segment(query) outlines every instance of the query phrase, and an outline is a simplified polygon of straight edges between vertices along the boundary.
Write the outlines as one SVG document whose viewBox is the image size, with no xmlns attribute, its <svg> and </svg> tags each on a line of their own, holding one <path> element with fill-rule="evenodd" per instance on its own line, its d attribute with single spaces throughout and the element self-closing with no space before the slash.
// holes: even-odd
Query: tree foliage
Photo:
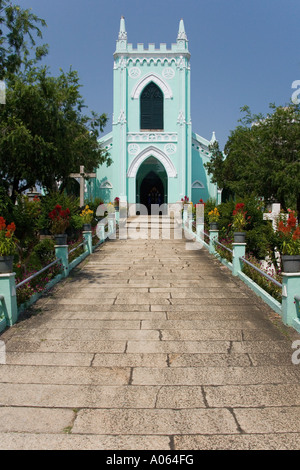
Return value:
<svg viewBox="0 0 300 470">
<path fill-rule="evenodd" d="M 46 67 L 39 68 L 35 67 L 29 71 L 15 76 L 9 80 L 6 101 L 6 105 L 0 108 L 0 177 L 12 188 L 13 196 L 33 186 L 37 183 L 49 191 L 57 189 L 63 190 L 68 180 L 70 172 L 78 172 L 80 165 L 84 165 L 87 171 L 91 171 L 100 164 L 109 161 L 107 152 L 101 149 L 98 142 L 98 138 L 106 123 L 107 119 L 105 113 L 100 116 L 93 113 L 91 118 L 82 113 L 83 102 L 79 90 L 80 86 L 77 72 L 71 70 L 67 73 L 62 72 L 57 78 L 49 75 Z"/>
<path fill-rule="evenodd" d="M 212 159 L 206 166 L 208 171 L 220 188 L 225 188 L 238 196 L 243 197 L 250 194 L 256 195 L 264 198 L 266 202 L 280 202 L 284 210 L 291 206 L 297 209 L 299 215 L 300 211 L 300 107 L 292 104 L 286 107 L 270 105 L 270 111 L 265 117 L 261 115 L 252 115 L 248 106 L 241 108 L 244 115 L 239 125 L 230 135 L 224 149 L 225 159 L 221 153 L 217 144 L 212 149 Z"/>
<path fill-rule="evenodd" d="M 35 41 L 43 36 L 40 28 L 46 26 L 46 21 L 32 13 L 30 9 L 23 9 L 8 0 L 0 0 L 0 80 L 19 71 L 22 65 L 31 65 L 42 58 L 47 52 L 47 45 L 37 46 Z M 32 49 L 34 49 L 34 53 L 32 57 Z M 28 58 L 31 54 L 31 59 Z"/>
<path fill-rule="evenodd" d="M 109 165 L 111 161 L 107 152 L 99 146 L 98 139 L 107 121 L 107 114 L 98 114 L 92 111 L 90 117 L 82 112 L 85 107 L 80 91 L 80 85 L 77 72 L 71 69 L 66 73 L 61 70 L 59 76 L 53 77 L 46 66 L 38 66 L 38 62 L 47 52 L 47 46 L 37 46 L 36 39 L 43 37 L 39 26 L 45 26 L 46 22 L 29 11 L 13 5 L 7 0 L 0 0 L 0 78 L 4 76 L 6 83 L 6 104 L 0 106 L 0 176 L 3 187 L 12 189 L 12 200 L 15 201 L 18 194 L 37 184 L 49 191 L 63 191 L 68 184 L 70 172 L 78 172 L 81 165 L 89 172 L 105 162 Z"/>
</svg>

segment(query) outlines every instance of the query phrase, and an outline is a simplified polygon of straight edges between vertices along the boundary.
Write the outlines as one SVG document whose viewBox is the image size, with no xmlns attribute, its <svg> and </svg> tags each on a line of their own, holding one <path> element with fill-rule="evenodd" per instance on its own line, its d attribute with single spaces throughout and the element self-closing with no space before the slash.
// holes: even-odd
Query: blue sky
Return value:
<svg viewBox="0 0 300 470">
<path fill-rule="evenodd" d="M 300 79 L 299 21 L 300 15 L 300 0 L 86 0 L 13 0 L 24 8 L 32 8 L 33 12 L 47 21 L 47 27 L 43 31 L 43 42 L 48 43 L 50 52 L 46 59 L 52 74 L 59 74 L 59 67 L 66 71 L 71 67 L 79 73 L 83 97 L 88 108 L 99 113 L 107 113 L 109 120 L 105 133 L 110 132 L 112 123 L 112 91 L 113 59 L 121 14 L 125 17 L 128 42 L 135 44 L 139 43 L 166 43 L 169 48 L 176 40 L 180 18 L 183 18 L 188 39 L 191 58 L 192 124 L 193 131 L 210 140 L 213 130 L 223 149 L 230 132 L 238 125 L 238 120 L 241 116 L 240 108 L 247 104 L 254 113 L 268 113 L 270 103 L 284 105 L 290 101 L 292 93 L 292 82 Z"/>
</svg>

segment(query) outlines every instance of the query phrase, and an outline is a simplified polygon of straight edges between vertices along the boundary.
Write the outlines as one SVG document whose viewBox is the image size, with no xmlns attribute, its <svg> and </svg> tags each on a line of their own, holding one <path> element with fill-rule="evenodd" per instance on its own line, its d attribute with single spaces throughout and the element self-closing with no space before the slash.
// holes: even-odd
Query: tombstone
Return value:
<svg viewBox="0 0 300 470">
<path fill-rule="evenodd" d="M 266 220 L 271 220 L 273 229 L 275 232 L 277 229 L 277 224 L 281 209 L 281 204 L 279 203 L 273 203 L 271 207 L 272 207 L 272 210 L 268 213 L 264 213 L 263 215 L 263 219 Z M 275 266 L 271 263 L 269 256 L 268 258 L 267 256 L 265 260 L 261 260 L 261 268 L 265 270 L 270 274 L 275 270 Z M 277 250 L 275 253 L 275 257 L 277 262 L 277 267 L 280 266 L 280 254 Z"/>
<path fill-rule="evenodd" d="M 263 214 L 263 219 L 266 220 L 271 220 L 272 222 L 272 226 L 275 232 L 277 228 L 277 220 L 281 210 L 281 204 L 279 203 L 273 203 L 271 212 Z"/>
<path fill-rule="evenodd" d="M 42 196 L 41 195 L 41 193 L 34 187 L 32 187 L 26 194 L 26 195 L 28 198 L 29 202 L 33 202 L 34 200 L 34 198 Z"/>
</svg>

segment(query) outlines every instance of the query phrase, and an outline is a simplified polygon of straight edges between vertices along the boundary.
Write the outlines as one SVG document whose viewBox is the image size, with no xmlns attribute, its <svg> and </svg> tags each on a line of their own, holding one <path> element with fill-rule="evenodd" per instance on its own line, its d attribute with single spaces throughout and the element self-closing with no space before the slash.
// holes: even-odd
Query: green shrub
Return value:
<svg viewBox="0 0 300 470">
<path fill-rule="evenodd" d="M 54 249 L 55 244 L 54 240 L 50 239 L 44 239 L 46 240 L 42 240 L 33 248 L 32 255 L 36 256 L 42 266 L 44 266 L 52 262 L 55 258 L 55 247 Z"/>
</svg>

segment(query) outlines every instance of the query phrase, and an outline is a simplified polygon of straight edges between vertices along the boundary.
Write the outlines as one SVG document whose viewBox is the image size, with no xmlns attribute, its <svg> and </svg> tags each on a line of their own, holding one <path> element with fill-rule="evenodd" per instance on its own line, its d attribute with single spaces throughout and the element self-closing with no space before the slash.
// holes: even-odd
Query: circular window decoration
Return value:
<svg viewBox="0 0 300 470">
<path fill-rule="evenodd" d="M 167 144 L 164 146 L 164 150 L 167 155 L 171 155 L 175 153 L 177 149 L 175 144 L 169 143 L 171 144 Z"/>
<path fill-rule="evenodd" d="M 136 155 L 140 152 L 140 148 L 139 145 L 135 144 L 130 144 L 128 147 L 128 152 L 132 155 Z"/>
<path fill-rule="evenodd" d="M 175 75 L 175 73 L 173 69 L 171 68 L 167 68 L 165 69 L 164 69 L 162 74 L 165 79 L 172 79 Z"/>
<path fill-rule="evenodd" d="M 139 68 L 135 67 L 131 68 L 129 72 L 129 76 L 134 79 L 139 77 L 141 74 L 141 70 Z"/>
</svg>

